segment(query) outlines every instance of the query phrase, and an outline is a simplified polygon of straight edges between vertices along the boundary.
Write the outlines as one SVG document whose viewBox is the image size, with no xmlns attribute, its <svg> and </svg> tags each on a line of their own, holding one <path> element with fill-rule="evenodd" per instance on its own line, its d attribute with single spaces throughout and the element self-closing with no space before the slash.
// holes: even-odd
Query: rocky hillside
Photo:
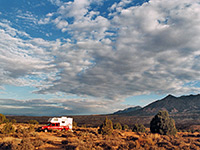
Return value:
<svg viewBox="0 0 200 150">
<path fill-rule="evenodd" d="M 186 96 L 176 97 L 172 95 L 169 95 L 164 98 L 160 100 L 158 100 L 150 104 L 143 108 L 137 110 L 121 113 L 119 114 L 122 115 L 134 115 L 139 116 L 137 115 L 144 116 L 154 115 L 160 110 L 167 110 L 171 115 L 176 114 L 189 114 L 200 113 L 200 94 L 196 95 L 192 95 Z"/>
</svg>

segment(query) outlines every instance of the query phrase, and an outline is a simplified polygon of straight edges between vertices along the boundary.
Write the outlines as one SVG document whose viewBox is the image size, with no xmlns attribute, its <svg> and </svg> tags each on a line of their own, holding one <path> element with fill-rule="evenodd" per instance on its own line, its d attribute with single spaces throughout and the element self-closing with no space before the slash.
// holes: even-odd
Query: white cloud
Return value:
<svg viewBox="0 0 200 150">
<path fill-rule="evenodd" d="M 186 85 L 200 80 L 199 64 L 200 45 L 199 47 L 200 29 L 200 5 L 197 0 L 192 1 L 186 0 L 181 1 L 177 0 L 171 1 L 164 0 L 150 1 L 140 6 L 127 6 L 131 1 L 125 0 L 111 6 L 111 9 L 113 18 L 109 19 L 102 16 L 100 12 L 93 10 L 89 10 L 91 4 L 95 1 L 86 0 L 80 1 L 76 0 L 72 2 L 62 3 L 59 1 L 50 1 L 59 7 L 57 12 L 52 12 L 46 16 L 46 20 L 41 20 L 40 24 L 53 23 L 61 31 L 71 35 L 71 39 L 52 41 L 47 41 L 40 38 L 34 38 L 28 37 L 28 41 L 22 38 L 25 34 L 11 27 L 10 23 L 1 23 L 1 35 L 0 50 L 1 54 L 0 61 L 1 67 L 0 84 L 10 83 L 14 81 L 25 82 L 29 82 L 28 77 L 35 75 L 40 78 L 40 81 L 38 93 L 53 93 L 60 92 L 82 96 L 90 96 L 99 97 L 103 99 L 123 99 L 128 96 L 152 93 L 170 93 L 174 94 L 179 93 L 199 92 L 199 87 Z"/>
<path fill-rule="evenodd" d="M 80 0 L 76 0 L 74 1 L 66 2 L 59 5 L 59 9 L 56 12 L 45 15 L 48 17 L 42 19 L 37 23 L 40 24 L 54 23 L 58 29 L 59 29 L 63 32 L 67 32 L 70 33 L 75 40 L 83 40 L 86 38 L 90 38 L 101 39 L 105 36 L 107 35 L 106 30 L 107 30 L 109 25 L 110 25 L 108 20 L 104 17 L 100 16 L 98 11 L 89 11 L 90 5 L 95 3 L 99 5 L 101 5 L 101 0 L 97 1 L 91 0 L 84 0 L 78 1 Z"/>
<path fill-rule="evenodd" d="M 36 16 L 30 12 L 28 11 L 24 12 L 20 10 L 18 10 L 17 13 L 16 18 L 18 19 L 20 19 L 24 20 L 24 23 L 28 23 L 29 22 L 30 23 L 37 24 L 38 20 Z"/>
<path fill-rule="evenodd" d="M 114 112 L 120 109 L 123 109 L 127 107 L 127 105 L 122 105 L 115 101 L 106 100 L 102 100 L 76 99 L 67 99 L 69 100 L 63 99 L 58 99 L 54 100 L 54 99 L 48 101 L 44 100 L 34 100 L 22 101 L 11 99 L 0 99 L 1 109 L 1 113 L 5 114 L 14 115 L 12 114 L 19 115 L 24 115 L 24 112 L 26 112 L 26 115 L 32 115 L 36 116 L 41 115 L 39 116 L 46 115 L 52 116 L 59 115 L 64 115 L 69 114 L 67 115 L 72 115 L 78 114 L 76 115 L 85 114 L 104 114 Z"/>
<path fill-rule="evenodd" d="M 53 5 L 57 5 L 58 6 L 62 5 L 62 1 L 58 0 L 49 0 Z"/>
<path fill-rule="evenodd" d="M 52 42 L 48 42 L 42 39 L 35 39 L 30 37 L 30 36 L 23 32 L 17 30 L 13 28 L 7 23 L 0 23 L 0 28 L 1 26 L 0 33 L 1 31 L 0 38 L 1 39 L 0 46 L 0 68 L 1 72 L 0 77 L 0 85 L 9 84 L 24 86 L 25 85 L 31 85 L 37 81 L 28 80 L 26 79 L 31 77 L 32 76 L 37 76 L 38 80 L 42 74 L 46 76 L 56 69 L 52 69 L 52 64 L 48 64 L 52 61 L 52 57 L 51 57 L 48 52 L 49 48 L 53 45 L 56 45 Z M 24 40 L 25 37 L 28 40 Z M 39 82 L 36 84 L 40 84 Z"/>
<path fill-rule="evenodd" d="M 49 16 L 46 18 L 40 19 L 37 23 L 40 25 L 44 25 L 49 23 L 50 21 L 50 17 Z"/>
<path fill-rule="evenodd" d="M 59 20 L 61 19 L 57 18 L 53 21 L 55 22 L 56 26 L 58 29 L 62 29 L 68 26 L 68 22 L 64 20 Z"/>
<path fill-rule="evenodd" d="M 197 59 L 200 48 L 198 44 L 200 31 L 199 25 L 200 18 L 199 11 L 200 5 L 195 1 L 192 2 L 187 0 L 183 1 L 151 1 L 140 6 L 135 6 L 124 8 L 130 1 L 122 1 L 121 3 L 113 5 L 112 9 L 119 7 L 120 15 L 115 14 L 113 20 L 109 20 L 99 15 L 92 21 L 90 13 L 88 11 L 89 1 L 77 1 L 60 7 L 58 12 L 63 15 L 72 11 L 72 8 L 80 10 L 67 15 L 76 19 L 73 23 L 68 25 L 68 29 L 76 40 L 78 41 L 76 45 L 67 45 L 62 47 L 56 61 L 57 64 L 62 70 L 59 75 L 60 79 L 54 82 L 53 86 L 47 89 L 42 90 L 41 92 L 48 92 L 59 91 L 81 95 L 89 95 L 113 99 L 118 99 L 123 98 L 129 95 L 134 95 L 150 93 L 176 93 L 199 92 L 199 87 L 188 87 L 184 84 L 194 81 L 199 81 L 200 71 L 193 68 L 199 68 L 199 63 L 197 63 Z M 116 28 L 117 30 L 113 33 L 117 35 L 113 42 L 105 43 L 107 30 Z M 63 65 L 65 61 L 69 65 Z M 61 50 L 65 47 L 66 51 Z M 73 49 L 76 51 L 69 51 Z"/>
</svg>

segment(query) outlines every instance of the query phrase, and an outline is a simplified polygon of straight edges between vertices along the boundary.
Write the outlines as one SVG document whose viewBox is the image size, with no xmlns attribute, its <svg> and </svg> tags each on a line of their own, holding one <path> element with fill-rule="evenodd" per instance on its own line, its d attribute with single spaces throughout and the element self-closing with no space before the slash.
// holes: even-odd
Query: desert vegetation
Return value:
<svg viewBox="0 0 200 150">
<path fill-rule="evenodd" d="M 25 123 L 13 123 L 10 121 L 1 123 L 0 128 L 0 149 L 4 150 L 35 150 L 33 149 L 46 150 L 50 149 L 52 150 L 56 149 L 63 150 L 90 150 L 94 149 L 101 150 L 105 150 L 109 149 L 114 150 L 139 150 L 143 150 L 172 149 L 176 150 L 181 149 L 187 150 L 192 149 L 196 150 L 200 149 L 200 137 L 199 126 L 194 126 L 189 130 L 180 130 L 175 134 L 168 134 L 156 133 L 152 133 L 151 129 L 141 124 L 134 124 L 131 126 L 125 125 L 127 124 L 113 123 L 107 116 L 99 127 L 83 127 L 75 122 L 75 127 L 74 125 L 73 131 L 63 131 L 53 130 L 50 132 L 38 132 L 37 128 L 43 125 L 35 123 L 29 123 L 31 122 L 35 122 L 37 121 L 32 121 Z M 171 126 L 170 126 L 165 125 L 165 130 L 168 126 L 169 130 Z M 157 113 L 159 114 L 165 114 L 165 112 Z M 166 116 L 161 119 L 166 119 L 167 115 Z M 161 120 L 157 119 L 158 123 Z"/>
<path fill-rule="evenodd" d="M 175 135 L 176 133 L 175 121 L 171 118 L 170 119 L 169 115 L 167 111 L 159 111 L 158 114 L 156 114 L 150 123 L 150 129 L 152 133 L 158 133 L 164 135 Z"/>
<path fill-rule="evenodd" d="M 78 127 L 72 130 L 74 132 L 68 131 L 60 131 L 54 130 L 51 132 L 46 133 L 44 132 L 36 132 L 36 127 L 35 130 L 30 130 L 30 124 L 17 124 L 13 126 L 15 127 L 15 131 L 9 133 L 1 132 L 0 136 L 1 140 L 0 145 L 0 149 L 4 150 L 25 150 L 30 149 L 28 150 L 39 149 L 44 150 L 50 149 L 71 150 L 75 149 L 80 150 L 88 150 L 97 149 L 102 150 L 107 149 L 118 150 L 141 149 L 141 150 L 173 149 L 196 149 L 196 150 L 200 149 L 200 132 L 179 132 L 175 135 L 161 135 L 157 133 L 151 133 L 149 129 L 144 132 L 134 132 L 130 130 L 123 130 L 113 129 L 112 133 L 108 135 L 106 134 L 99 134 L 98 128 L 86 128 Z M 6 125 L 5 123 L 0 126 Z M 1 131 L 4 131 L 3 127 Z"/>
</svg>

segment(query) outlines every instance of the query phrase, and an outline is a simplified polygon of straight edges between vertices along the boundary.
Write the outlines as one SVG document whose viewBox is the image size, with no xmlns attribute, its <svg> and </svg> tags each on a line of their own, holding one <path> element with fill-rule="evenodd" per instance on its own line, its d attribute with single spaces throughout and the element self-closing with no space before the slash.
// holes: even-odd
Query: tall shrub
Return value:
<svg viewBox="0 0 200 150">
<path fill-rule="evenodd" d="M 115 123 L 113 127 L 114 127 L 114 129 L 122 130 L 122 127 L 120 123 L 118 122 L 119 123 Z"/>
<path fill-rule="evenodd" d="M 151 121 L 150 124 L 150 129 L 152 133 L 158 133 L 162 135 L 175 135 L 176 133 L 175 121 L 169 117 L 169 115 L 167 111 L 159 111 L 154 117 Z"/>
<path fill-rule="evenodd" d="M 111 120 L 110 120 L 106 117 L 102 125 L 101 124 L 99 131 L 98 129 L 99 134 L 107 135 L 111 135 L 113 131 L 113 124 Z"/>
<path fill-rule="evenodd" d="M 6 117 L 2 114 L 0 114 L 0 124 L 5 123 L 6 119 Z"/>
</svg>

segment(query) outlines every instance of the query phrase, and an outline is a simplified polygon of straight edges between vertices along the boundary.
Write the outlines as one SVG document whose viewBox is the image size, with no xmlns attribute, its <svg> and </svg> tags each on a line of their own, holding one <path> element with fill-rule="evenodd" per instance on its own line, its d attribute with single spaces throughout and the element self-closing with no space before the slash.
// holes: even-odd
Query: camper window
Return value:
<svg viewBox="0 0 200 150">
<path fill-rule="evenodd" d="M 58 121 L 58 118 L 54 118 L 54 121 Z"/>
<path fill-rule="evenodd" d="M 63 125 L 65 122 L 66 121 L 62 121 Z"/>
</svg>

